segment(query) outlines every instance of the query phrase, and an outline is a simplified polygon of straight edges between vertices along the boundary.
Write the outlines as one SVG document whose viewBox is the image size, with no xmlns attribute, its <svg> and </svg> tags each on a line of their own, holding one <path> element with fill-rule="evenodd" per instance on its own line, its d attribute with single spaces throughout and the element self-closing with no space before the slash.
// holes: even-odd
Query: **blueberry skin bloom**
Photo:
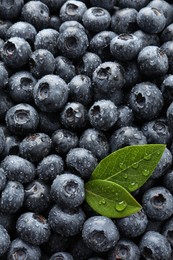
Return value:
<svg viewBox="0 0 173 260">
<path fill-rule="evenodd" d="M 117 228 L 111 219 L 108 218 L 103 216 L 95 216 L 88 218 L 85 222 L 83 226 L 82 233 L 82 237 L 86 245 L 91 249 L 96 252 L 106 252 L 114 247 L 117 242 L 119 239 L 119 233 Z"/>
<path fill-rule="evenodd" d="M 170 259 L 171 255 L 171 246 L 166 238 L 158 232 L 154 231 L 148 231 L 143 235 L 139 244 L 139 247 L 141 254 L 144 258 L 145 259 L 153 259 L 162 260 L 166 260 Z"/>
<path fill-rule="evenodd" d="M 62 5 L 62 6 L 60 10 L 59 14 L 61 21 L 65 22 L 66 21 L 72 21 L 70 20 L 81 22 L 84 13 L 87 9 L 86 5 L 81 1 L 69 0 Z"/>
<path fill-rule="evenodd" d="M 46 219 L 41 215 L 39 215 L 35 213 L 30 212 L 26 212 L 19 217 L 16 224 L 16 228 L 17 232 L 21 239 L 25 241 L 34 245 L 40 245 L 48 241 L 50 234 L 50 228 L 48 223 Z"/>
<path fill-rule="evenodd" d="M 0 256 L 1 256 L 6 253 L 8 249 L 10 245 L 11 240 L 10 242 L 10 237 L 6 229 L 1 225 L 0 226 Z"/>
<path fill-rule="evenodd" d="M 34 89 L 33 93 L 35 102 L 41 111 L 48 112 L 56 112 L 62 108 L 65 104 L 67 102 L 68 96 L 68 91 L 69 93 L 68 87 L 64 80 L 59 77 L 60 76 L 52 75 L 46 75 L 39 80 L 35 86 Z"/>
</svg>

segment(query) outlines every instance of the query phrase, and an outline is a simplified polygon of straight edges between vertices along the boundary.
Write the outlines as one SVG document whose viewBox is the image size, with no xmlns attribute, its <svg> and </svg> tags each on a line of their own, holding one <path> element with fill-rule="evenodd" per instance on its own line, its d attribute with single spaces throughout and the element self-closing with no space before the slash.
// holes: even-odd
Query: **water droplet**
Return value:
<svg viewBox="0 0 173 260">
<path fill-rule="evenodd" d="M 135 169 L 139 167 L 139 163 L 137 162 L 135 163 L 134 164 L 133 162 L 132 167 Z"/>
<path fill-rule="evenodd" d="M 99 201 L 99 205 L 105 205 L 106 203 L 105 199 L 103 199 Z"/>
<path fill-rule="evenodd" d="M 128 178 L 128 174 L 124 174 L 124 178 L 127 179 Z"/>
<path fill-rule="evenodd" d="M 130 183 L 128 187 L 129 191 L 131 191 L 131 192 L 136 190 L 138 188 L 138 184 L 134 182 Z"/>
<path fill-rule="evenodd" d="M 127 203 L 124 201 L 118 201 L 120 202 L 116 203 L 116 207 L 115 205 L 116 210 L 120 212 L 124 210 L 125 210 L 126 206 L 127 208 Z"/>
<path fill-rule="evenodd" d="M 120 163 L 120 169 L 125 170 L 126 169 L 126 165 L 124 163 Z"/>
<path fill-rule="evenodd" d="M 144 157 L 145 160 L 150 160 L 151 158 L 151 154 L 145 154 Z"/>
<path fill-rule="evenodd" d="M 144 169 L 142 173 L 144 177 L 145 175 L 147 177 L 150 173 L 150 171 L 146 169 Z"/>
</svg>

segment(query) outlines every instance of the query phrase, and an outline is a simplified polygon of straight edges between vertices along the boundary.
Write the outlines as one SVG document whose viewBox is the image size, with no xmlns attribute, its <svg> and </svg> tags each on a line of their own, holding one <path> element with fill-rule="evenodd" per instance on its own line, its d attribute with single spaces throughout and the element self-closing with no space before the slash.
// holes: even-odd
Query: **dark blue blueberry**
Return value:
<svg viewBox="0 0 173 260">
<path fill-rule="evenodd" d="M 161 233 L 162 229 L 163 223 L 162 221 L 158 221 L 149 219 L 148 224 L 146 229 L 146 233 L 148 231 L 155 231 Z"/>
<path fill-rule="evenodd" d="M 28 63 L 29 57 L 31 53 L 31 48 L 29 44 L 24 38 L 16 37 L 12 37 L 6 41 L 3 46 L 2 53 L 1 55 L 3 60 L 6 65 L 14 69 L 19 68 Z"/>
<path fill-rule="evenodd" d="M 7 128 L 13 133 L 17 135 L 24 135 L 35 132 L 35 129 L 36 131 L 38 125 L 39 119 L 37 111 L 33 107 L 28 104 L 21 103 L 11 107 L 7 112 L 5 117 Z"/>
<path fill-rule="evenodd" d="M 86 51 L 89 44 L 87 35 L 84 31 L 83 29 L 80 29 L 76 27 L 67 27 L 64 31 L 59 34 L 58 42 L 58 46 L 61 53 L 68 58 L 76 59 L 82 56 L 83 56 Z"/>
<path fill-rule="evenodd" d="M 135 32 L 138 28 L 137 21 L 137 16 L 138 12 L 133 8 L 124 8 L 118 10 L 112 15 L 111 20 L 111 27 L 114 32 L 118 34 L 126 33 L 124 34 L 126 34 Z"/>
<path fill-rule="evenodd" d="M 140 10 L 137 15 L 137 23 L 141 30 L 142 30 L 145 32 L 150 33 L 152 34 L 161 32 L 165 27 L 166 25 L 166 18 L 163 13 L 162 10 L 152 7 L 151 7 L 148 6 L 141 9 Z"/>
<path fill-rule="evenodd" d="M 172 54 L 173 50 L 173 41 L 167 41 L 169 42 L 165 42 L 161 47 L 161 48 L 165 53 L 167 55 L 168 59 L 169 66 L 168 73 L 171 73 L 172 75 L 173 71 L 173 64 L 172 66 L 173 60 Z"/>
<path fill-rule="evenodd" d="M 146 76 L 150 77 L 151 76 L 162 76 L 166 74 L 168 70 L 169 65 L 168 60 L 168 58 L 164 51 L 160 48 L 156 46 L 148 46 L 144 48 L 143 48 L 139 53 L 137 61 L 140 69 L 140 72 Z"/>
<path fill-rule="evenodd" d="M 39 122 L 38 129 L 43 132 L 49 135 L 53 134 L 55 131 L 61 127 L 61 125 L 59 121 L 59 115 L 56 113 L 48 113 L 40 111 L 39 112 Z"/>
<path fill-rule="evenodd" d="M 0 155 L 2 153 L 5 147 L 5 136 L 3 131 L 0 127 Z"/>
<path fill-rule="evenodd" d="M 64 162 L 62 158 L 58 155 L 54 154 L 52 154 L 43 158 L 43 159 L 37 166 L 37 174 L 39 178 L 40 179 L 44 181 L 51 181 L 55 179 L 57 175 L 59 175 L 63 173 L 64 171 Z"/>
<path fill-rule="evenodd" d="M 66 172 L 56 177 L 53 182 L 51 186 L 51 196 L 54 201 L 59 205 L 60 205 L 64 208 L 65 207 L 70 208 L 74 208 L 80 206 L 83 202 L 85 197 L 84 184 L 83 180 L 79 177 L 73 174 Z"/>
<path fill-rule="evenodd" d="M 158 35 L 156 34 L 150 34 L 145 32 L 141 30 L 136 30 L 138 31 L 134 32 L 134 35 L 138 37 L 139 40 L 140 38 L 141 42 L 141 51 L 144 47 L 151 46 L 160 46 L 160 39 Z"/>
<path fill-rule="evenodd" d="M 166 112 L 166 116 L 168 125 L 172 133 L 173 129 L 173 103 L 172 101 L 168 108 Z"/>
<path fill-rule="evenodd" d="M 73 260 L 74 259 L 72 255 L 70 253 L 66 252 L 58 252 L 54 254 L 53 254 L 50 259 L 51 260 L 57 260 L 58 258 L 64 260 Z"/>
<path fill-rule="evenodd" d="M 112 91 L 114 92 L 109 92 L 101 91 L 99 88 L 95 87 L 94 90 L 93 101 L 95 101 L 102 100 L 106 98 L 106 99 L 111 101 L 117 106 L 122 105 L 124 102 L 124 94 L 123 89 L 119 89 Z"/>
<path fill-rule="evenodd" d="M 110 139 L 110 144 L 111 152 L 115 151 L 126 146 L 133 145 L 140 145 L 147 144 L 147 142 L 146 138 L 142 132 L 137 127 L 129 126 L 124 126 L 126 127 L 122 127 L 113 132 L 113 133 Z"/>
<path fill-rule="evenodd" d="M 43 77 L 38 81 L 34 88 L 33 94 L 36 105 L 38 106 L 41 111 L 48 112 L 55 112 L 59 110 L 64 106 L 67 101 L 68 97 L 68 91 L 69 93 L 68 87 L 64 80 L 58 76 L 51 74 Z"/>
<path fill-rule="evenodd" d="M 0 88 L 2 88 L 6 87 L 7 84 L 9 79 L 8 76 L 8 72 L 3 62 L 0 62 Z"/>
<path fill-rule="evenodd" d="M 140 252 L 139 248 L 132 240 L 126 239 L 120 239 L 115 246 L 115 248 L 111 250 L 108 254 L 108 260 L 122 259 L 123 260 L 139 260 L 140 258 Z"/>
<path fill-rule="evenodd" d="M 146 214 L 144 210 L 140 210 L 140 211 L 136 213 L 126 217 L 122 218 L 116 220 L 116 224 L 119 231 L 122 236 L 132 238 L 137 237 L 144 233 L 146 229 L 148 223 L 148 219 Z"/>
<path fill-rule="evenodd" d="M 112 101 L 108 100 L 101 100 L 94 102 L 94 103 L 90 108 L 88 112 L 89 121 L 93 128 L 98 129 L 96 130 L 101 130 L 105 131 L 111 128 L 116 122 L 118 118 L 118 111 L 116 106 Z"/>
<path fill-rule="evenodd" d="M 55 63 L 55 69 L 54 74 L 58 75 L 67 83 L 69 83 L 72 78 L 76 75 L 76 69 L 71 60 L 66 57 L 62 56 L 58 56 L 57 58 L 56 56 Z"/>
<path fill-rule="evenodd" d="M 18 137 L 15 136 L 10 134 L 11 133 L 7 133 L 6 135 L 5 133 L 5 144 L 2 154 L 1 153 L 2 158 L 4 158 L 9 155 L 18 155 L 19 153 L 19 145 L 20 141 Z"/>
<path fill-rule="evenodd" d="M 86 126 L 88 122 L 87 111 L 83 104 L 82 104 L 78 102 L 68 102 L 64 108 L 61 113 L 61 122 L 64 127 L 71 131 L 72 130 L 80 130 Z"/>
<path fill-rule="evenodd" d="M 139 0 L 141 1 L 135 0 L 118 0 L 117 3 L 119 7 L 124 8 L 133 8 L 139 11 L 139 10 L 147 5 L 150 1 L 151 0 Z"/>
<path fill-rule="evenodd" d="M 173 180 L 173 170 L 171 169 L 172 170 L 168 170 L 164 175 L 162 180 L 163 182 L 164 187 L 167 188 L 173 195 L 173 184 L 172 186 Z"/>
<path fill-rule="evenodd" d="M 117 108 L 118 110 L 118 119 L 115 124 L 115 127 L 118 128 L 124 127 L 127 126 L 131 126 L 133 125 L 134 117 L 133 113 L 131 108 L 130 108 L 126 105 L 122 105 Z"/>
<path fill-rule="evenodd" d="M 149 218 L 154 220 L 163 221 L 169 218 L 173 213 L 173 196 L 169 191 L 169 190 L 161 186 L 156 186 L 154 187 L 149 189 L 143 194 L 142 201 L 142 205 L 145 211 L 145 212 Z"/>
<path fill-rule="evenodd" d="M 91 80 L 88 76 L 80 74 L 75 76 L 74 76 L 68 84 L 69 92 L 69 98 L 68 100 L 73 102 L 77 102 L 81 103 L 86 106 L 90 104 L 92 100 L 92 95 L 93 89 Z"/>
<path fill-rule="evenodd" d="M 29 23 L 21 21 L 19 21 L 10 26 L 6 33 L 6 39 L 8 39 L 12 37 L 20 37 L 25 39 L 28 43 L 32 45 L 34 43 L 37 32 L 34 26 Z"/>
<path fill-rule="evenodd" d="M 161 232 L 162 234 L 168 241 L 171 245 L 172 247 L 173 245 L 173 217 L 172 217 L 164 223 L 162 228 L 162 232 Z"/>
<path fill-rule="evenodd" d="M 24 4 L 24 0 L 18 0 L 6 1 L 2 0 L 0 4 L 0 15 L 1 19 L 9 20 L 13 20 L 15 18 L 19 18 L 22 8 Z"/>
<path fill-rule="evenodd" d="M 113 32 L 114 31 L 101 31 L 93 36 L 90 41 L 89 49 L 94 53 L 98 55 L 102 60 L 103 61 L 110 61 L 112 58 L 112 56 L 110 52 L 110 43 L 112 39 L 116 36 L 118 35 Z M 97 67 L 101 64 L 100 62 Z"/>
<path fill-rule="evenodd" d="M 109 26 L 111 21 L 111 17 L 109 12 L 105 9 L 100 7 L 92 7 L 88 9 L 87 9 L 83 15 L 82 21 L 85 27 L 89 30 L 95 32 L 103 31 L 107 29 Z"/>
<path fill-rule="evenodd" d="M 50 204 L 50 186 L 39 180 L 34 180 L 36 181 L 31 182 L 25 186 L 25 191 L 24 189 L 25 194 L 24 196 L 24 200 L 23 204 L 27 212 L 28 211 L 34 212 L 36 213 L 40 213 L 46 211 Z"/>
<path fill-rule="evenodd" d="M 69 27 L 75 27 L 79 29 L 82 29 L 85 33 L 85 27 L 79 22 L 75 20 L 72 20 L 68 21 L 62 22 L 59 28 L 59 32 L 61 33 L 67 29 Z"/>
<path fill-rule="evenodd" d="M 22 207 L 24 198 L 24 189 L 22 184 L 18 182 L 12 181 L 8 181 L 4 189 L 1 194 L 0 199 L 0 211 L 8 214 L 15 213 Z"/>
<path fill-rule="evenodd" d="M 61 24 L 61 21 L 58 15 L 51 15 L 50 18 L 49 27 L 52 29 L 54 29 L 58 31 Z"/>
<path fill-rule="evenodd" d="M 43 133 L 35 133 L 33 134 L 28 136 L 22 140 L 19 147 L 20 156 L 32 162 L 39 162 L 50 153 L 52 144 L 51 140 L 49 136 Z"/>
<path fill-rule="evenodd" d="M 32 53 L 29 59 L 29 65 L 31 73 L 37 78 L 40 78 L 48 74 L 53 74 L 55 67 L 55 60 L 53 54 L 47 50 L 43 49 L 38 49 Z"/>
<path fill-rule="evenodd" d="M 0 168 L 0 191 L 1 191 L 5 188 L 7 180 L 6 174 L 5 173 L 3 169 L 4 168 Z"/>
<path fill-rule="evenodd" d="M 7 31 L 13 24 L 11 21 L 7 20 L 0 20 L 0 38 L 4 39 L 5 41 Z"/>
<path fill-rule="evenodd" d="M 9 79 L 8 86 L 8 90 L 9 94 L 14 102 L 17 103 L 25 103 L 25 102 L 29 103 L 33 103 L 33 89 L 37 81 L 32 75 L 29 71 L 21 71 L 14 73 Z"/>
<path fill-rule="evenodd" d="M 151 120 L 157 117 L 161 111 L 163 106 L 163 98 L 162 93 L 156 85 L 150 82 L 142 82 L 140 83 L 135 85 L 131 90 L 129 98 L 129 104 L 135 116 L 141 120 Z"/>
<path fill-rule="evenodd" d="M 3 169 L 8 179 L 13 181 L 17 181 L 21 183 L 27 183 L 33 180 L 36 172 L 34 164 L 27 160 L 20 157 L 16 155 L 10 155 L 6 157 L 5 157 L 3 161 L 1 162 L 1 166 Z"/>
<path fill-rule="evenodd" d="M 47 219 L 45 218 L 41 215 L 35 213 L 29 212 L 24 212 L 18 219 L 16 225 L 16 229 L 18 234 L 20 238 L 26 242 L 30 243 L 34 245 L 40 245 L 48 241 L 51 232 Z"/>
<path fill-rule="evenodd" d="M 10 242 L 10 237 L 6 229 L 1 225 L 0 226 L 0 256 L 2 256 L 6 253 L 10 246 L 11 240 Z"/>
<path fill-rule="evenodd" d="M 35 38 L 35 40 L 34 44 L 35 50 L 38 49 L 45 49 L 51 52 L 54 56 L 57 55 L 58 51 L 58 39 L 59 35 L 58 31 L 50 28 L 46 29 L 44 29 L 38 32 Z"/>
<path fill-rule="evenodd" d="M 125 70 L 125 75 L 124 73 L 125 81 L 125 88 L 129 89 L 141 81 L 141 77 L 138 65 L 136 61 L 129 61 L 127 62 L 123 62 L 122 64 Z"/>
<path fill-rule="evenodd" d="M 118 241 L 119 239 L 119 232 L 116 226 L 112 220 L 106 217 L 102 216 L 93 216 L 95 217 L 91 217 L 86 220 L 83 226 L 82 233 L 82 237 L 86 245 L 94 251 L 99 252 L 106 252 L 113 248 Z"/>
<path fill-rule="evenodd" d="M 59 1 L 55 0 L 50 0 L 52 1 L 48 0 L 42 0 L 42 2 L 48 6 L 52 12 L 58 12 L 61 7 L 66 1 L 67 0 L 57 0 Z"/>
<path fill-rule="evenodd" d="M 164 100 L 170 105 L 173 101 L 173 75 L 167 75 L 164 79 L 160 87 L 161 90 L 163 94 Z M 172 66 L 169 66 L 169 70 L 171 67 Z M 173 45 L 172 46 L 173 48 Z M 173 63 L 173 60 L 172 61 Z"/>
<path fill-rule="evenodd" d="M 14 232 L 15 226 L 15 219 L 14 214 L 4 213 L 1 211 L 0 214 L 0 225 L 2 225 L 9 233 L 10 235 L 12 231 L 13 232 Z"/>
<path fill-rule="evenodd" d="M 85 221 L 85 215 L 82 209 L 81 208 L 69 209 L 61 208 L 57 205 L 56 205 L 49 211 L 48 222 L 49 224 L 52 229 L 55 232 L 61 235 L 66 237 L 73 236 L 79 233 L 82 229 L 82 227 Z"/>
<path fill-rule="evenodd" d="M 156 179 L 161 177 L 169 170 L 172 165 L 172 154 L 168 148 L 165 148 L 164 152 L 158 164 L 157 165 L 157 166 L 153 172 L 151 178 Z"/>
<path fill-rule="evenodd" d="M 160 37 L 162 42 L 165 43 L 173 40 L 173 23 L 172 23 L 168 25 L 162 32 Z"/>
<path fill-rule="evenodd" d="M 165 118 L 157 118 L 157 119 L 150 121 L 149 121 L 144 124 L 143 125 L 141 129 L 143 133 L 146 137 L 147 138 L 147 142 L 152 144 L 155 143 L 165 144 L 169 145 L 171 141 L 172 137 L 172 135 L 168 127 L 167 122 Z"/>
<path fill-rule="evenodd" d="M 113 92 L 122 88 L 125 82 L 124 75 L 125 72 L 123 68 L 119 63 L 115 62 L 105 62 L 103 63 L 97 67 L 93 73 L 93 82 L 98 90 L 104 92 L 104 93 L 108 93 Z"/>
<path fill-rule="evenodd" d="M 89 178 L 97 165 L 97 160 L 90 151 L 84 148 L 72 148 L 68 153 L 66 157 L 66 164 L 69 169 L 77 175 L 83 179 L 86 180 Z"/>
<path fill-rule="evenodd" d="M 82 18 L 84 13 L 87 9 L 86 5 L 83 2 L 74 0 L 68 0 L 62 5 L 60 9 L 59 14 L 61 21 L 66 22 L 64 21 L 69 21 L 74 20 L 80 22 L 82 21 Z"/>
<path fill-rule="evenodd" d="M 147 260 L 148 259 L 166 260 L 170 259 L 171 255 L 171 248 L 170 244 L 166 238 L 158 232 L 152 231 L 147 231 L 142 237 L 140 241 L 139 246 L 140 252 L 142 257 Z"/>
<path fill-rule="evenodd" d="M 72 255 L 74 258 L 75 259 L 84 260 L 88 260 L 88 258 L 92 256 L 93 252 L 93 250 L 92 250 L 86 246 L 86 245 L 81 237 L 78 237 L 78 238 L 74 240 L 74 238 L 71 242 L 71 244 L 69 250 L 69 251 Z"/>
<path fill-rule="evenodd" d="M 21 259 L 32 260 L 40 260 L 41 258 L 41 251 L 39 247 L 35 245 L 30 244 L 26 242 L 25 242 L 19 238 L 15 238 L 11 243 L 8 253 L 8 260 L 17 260 Z"/>
<path fill-rule="evenodd" d="M 125 61 L 133 60 L 138 54 L 141 49 L 141 40 L 136 37 L 135 35 L 131 34 L 120 34 L 112 39 L 110 43 L 110 49 L 111 53 L 116 60 Z"/>
<path fill-rule="evenodd" d="M 109 152 L 109 144 L 106 136 L 104 133 L 93 128 L 89 128 L 85 130 L 80 137 L 79 142 L 79 147 L 84 148 L 91 151 L 94 156 L 100 160 L 107 156 Z"/>
<path fill-rule="evenodd" d="M 92 75 L 94 71 L 102 62 L 100 58 L 97 54 L 90 52 L 86 52 L 81 58 L 81 59 L 77 65 L 76 67 L 78 74 L 83 74 L 89 76 L 87 77 L 92 77 Z"/>
<path fill-rule="evenodd" d="M 30 1 L 24 5 L 22 9 L 21 15 L 24 21 L 29 23 L 35 27 L 38 31 L 48 27 L 49 25 L 49 18 L 50 20 L 49 13 L 49 8 L 45 4 L 40 1 Z"/>
<path fill-rule="evenodd" d="M 114 0 L 106 0 L 108 1 L 102 0 L 97 1 L 99 0 L 90 0 L 90 4 L 93 6 L 101 7 L 106 9 L 110 11 L 113 9 L 115 2 Z"/>
</svg>

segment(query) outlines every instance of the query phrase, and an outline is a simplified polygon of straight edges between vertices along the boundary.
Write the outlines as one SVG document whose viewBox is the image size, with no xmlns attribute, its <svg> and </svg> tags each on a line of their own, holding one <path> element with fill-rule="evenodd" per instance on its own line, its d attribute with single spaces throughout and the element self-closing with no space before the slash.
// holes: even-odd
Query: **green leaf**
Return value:
<svg viewBox="0 0 173 260">
<path fill-rule="evenodd" d="M 86 194 L 85 198 L 90 207 L 100 214 L 111 218 L 119 218 L 128 216 L 137 212 L 141 209 L 141 205 L 135 200 L 129 192 L 119 185 L 115 183 L 109 181 L 99 180 L 92 180 L 94 181 L 90 181 L 85 184 L 85 194 Z"/>
<path fill-rule="evenodd" d="M 93 173 L 90 180 L 101 179 L 106 181 L 110 181 L 116 183 L 120 185 L 130 192 L 132 192 L 141 187 L 147 180 L 149 178 L 156 167 L 164 151 L 166 146 L 162 144 L 145 144 L 147 145 L 142 145 L 128 146 L 118 150 L 112 153 L 106 157 L 98 164 Z"/>
</svg>

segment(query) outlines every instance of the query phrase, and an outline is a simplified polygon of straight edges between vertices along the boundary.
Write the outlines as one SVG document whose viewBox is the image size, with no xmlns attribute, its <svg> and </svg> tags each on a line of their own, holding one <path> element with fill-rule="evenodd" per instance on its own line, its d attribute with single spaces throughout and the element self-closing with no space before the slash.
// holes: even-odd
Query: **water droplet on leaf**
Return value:
<svg viewBox="0 0 173 260">
<path fill-rule="evenodd" d="M 134 182 L 133 182 L 129 184 L 128 188 L 131 192 L 136 190 L 138 188 L 138 184 Z"/>
<path fill-rule="evenodd" d="M 144 157 L 145 160 L 150 160 L 151 158 L 151 154 L 145 154 Z"/>
<path fill-rule="evenodd" d="M 124 210 L 125 210 L 126 206 L 127 208 L 127 203 L 125 201 L 121 201 L 115 204 L 117 205 L 115 206 L 116 210 L 120 212 Z"/>
<path fill-rule="evenodd" d="M 144 177 L 145 175 L 147 177 L 150 173 L 150 171 L 146 169 L 145 170 L 144 169 L 142 173 Z"/>
<path fill-rule="evenodd" d="M 139 167 L 139 163 L 137 162 L 135 163 L 133 163 L 132 166 L 135 170 L 136 169 Z"/>
</svg>

